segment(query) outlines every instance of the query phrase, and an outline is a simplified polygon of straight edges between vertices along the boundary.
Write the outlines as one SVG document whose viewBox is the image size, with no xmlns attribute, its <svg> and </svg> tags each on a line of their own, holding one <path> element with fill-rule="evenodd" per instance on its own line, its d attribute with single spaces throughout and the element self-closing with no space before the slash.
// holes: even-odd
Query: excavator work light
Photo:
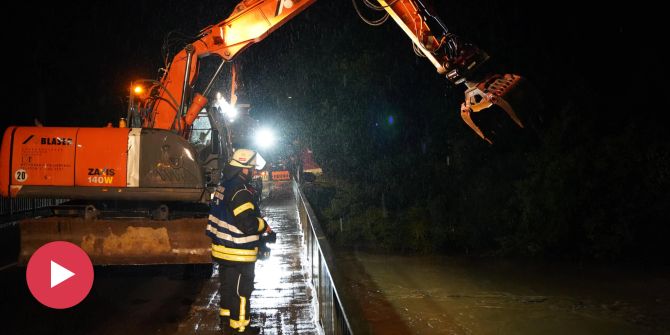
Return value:
<svg viewBox="0 0 670 335">
<path fill-rule="evenodd" d="M 256 143 L 260 148 L 265 149 L 269 148 L 273 146 L 275 142 L 275 137 L 273 131 L 267 128 L 262 128 L 256 132 L 255 137 Z"/>
</svg>

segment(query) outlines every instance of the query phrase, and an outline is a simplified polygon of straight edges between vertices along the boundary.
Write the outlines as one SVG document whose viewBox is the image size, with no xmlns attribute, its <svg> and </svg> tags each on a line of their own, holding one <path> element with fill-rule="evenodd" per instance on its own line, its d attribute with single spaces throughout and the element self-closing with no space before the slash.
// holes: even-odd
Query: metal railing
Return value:
<svg viewBox="0 0 670 335">
<path fill-rule="evenodd" d="M 0 197 L 0 216 L 9 216 L 23 213 L 34 212 L 38 209 L 56 205 L 63 203 L 66 199 L 54 199 L 50 198 L 46 199 L 42 198 L 12 198 Z"/>
<path fill-rule="evenodd" d="M 368 333 L 361 320 L 353 317 L 347 310 L 352 311 L 353 302 L 338 288 L 346 287 L 335 266 L 334 255 L 325 235 L 309 203 L 297 183 L 293 180 L 293 189 L 298 205 L 299 219 L 303 234 L 309 271 L 308 275 L 314 288 L 318 304 L 316 314 L 322 328 L 327 335 L 354 334 L 359 335 Z"/>
</svg>

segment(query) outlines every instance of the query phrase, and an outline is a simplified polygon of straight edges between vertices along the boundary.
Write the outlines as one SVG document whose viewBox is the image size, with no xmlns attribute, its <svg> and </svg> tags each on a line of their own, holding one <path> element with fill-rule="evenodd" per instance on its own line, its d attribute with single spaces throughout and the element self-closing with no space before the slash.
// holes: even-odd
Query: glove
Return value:
<svg viewBox="0 0 670 335">
<path fill-rule="evenodd" d="M 258 254 L 258 259 L 260 260 L 264 260 L 269 258 L 271 253 L 271 249 L 267 247 L 268 246 L 264 243 L 263 242 L 260 246 Z"/>
<path fill-rule="evenodd" d="M 276 234 L 275 232 L 271 230 L 265 237 L 265 242 L 268 243 L 272 244 L 276 242 Z"/>
</svg>

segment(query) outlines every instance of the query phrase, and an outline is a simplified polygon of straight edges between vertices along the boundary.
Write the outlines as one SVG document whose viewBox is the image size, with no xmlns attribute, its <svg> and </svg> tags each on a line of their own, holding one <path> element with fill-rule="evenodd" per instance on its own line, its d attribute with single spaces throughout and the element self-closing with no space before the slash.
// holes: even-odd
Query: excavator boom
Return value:
<svg viewBox="0 0 670 335">
<path fill-rule="evenodd" d="M 161 81 L 161 88 L 150 118 L 143 119 L 143 127 L 148 127 L 173 130 L 183 133 L 192 122 L 193 114 L 199 112 L 207 101 L 203 100 L 194 108 L 185 109 L 185 102 L 188 97 L 188 87 L 192 86 L 197 76 L 199 58 L 213 54 L 217 54 L 225 61 L 229 61 L 252 45 L 261 41 L 285 23 L 315 2 L 317 0 L 244 0 L 235 7 L 232 14 L 226 19 L 201 31 L 197 40 L 191 43 L 174 57 Z M 191 113 L 187 115 L 189 109 Z"/>
</svg>

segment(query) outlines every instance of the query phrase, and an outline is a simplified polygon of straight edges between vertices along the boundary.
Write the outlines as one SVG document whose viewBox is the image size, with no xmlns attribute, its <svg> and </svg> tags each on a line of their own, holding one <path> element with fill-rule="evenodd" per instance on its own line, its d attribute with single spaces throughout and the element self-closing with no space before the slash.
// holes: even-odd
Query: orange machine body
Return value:
<svg viewBox="0 0 670 335">
<path fill-rule="evenodd" d="M 5 132 L 2 144 L 0 174 L 0 195 L 7 197 L 28 196 L 107 199 L 138 199 L 151 195 L 162 200 L 199 201 L 203 188 L 200 167 L 196 161 L 190 144 L 178 135 L 164 130 L 128 128 L 9 127 Z"/>
<path fill-rule="evenodd" d="M 74 128 L 52 127 L 12 127 L 5 132 L 3 140 L 0 191 L 3 196 L 17 196 L 24 186 L 101 187 L 105 186 L 126 187 L 128 128 Z"/>
</svg>

